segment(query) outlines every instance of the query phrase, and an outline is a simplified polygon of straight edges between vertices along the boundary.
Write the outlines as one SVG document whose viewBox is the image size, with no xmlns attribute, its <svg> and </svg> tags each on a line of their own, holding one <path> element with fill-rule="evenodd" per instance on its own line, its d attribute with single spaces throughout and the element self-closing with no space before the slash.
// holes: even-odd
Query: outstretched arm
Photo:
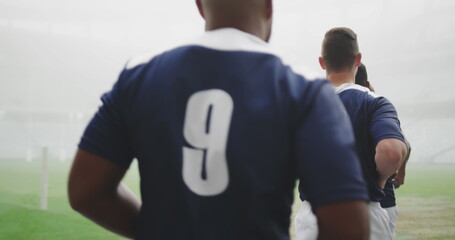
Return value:
<svg viewBox="0 0 455 240">
<path fill-rule="evenodd" d="M 70 173 L 68 185 L 68 194 L 70 203 L 72 208 L 101 226 L 113 232 L 129 238 L 134 238 L 136 229 L 136 224 L 141 204 L 137 198 L 127 187 L 120 183 L 126 171 L 126 170 L 111 162 L 83 150 L 79 149 L 74 160 Z"/>
<path fill-rule="evenodd" d="M 343 240 L 361 240 L 369 238 L 369 216 L 366 202 L 362 201 L 347 201 L 323 206 L 315 210 L 315 215 L 317 216 L 319 233 L 318 240 L 334 239 Z"/>
<path fill-rule="evenodd" d="M 376 147 L 376 152 L 375 159 L 378 175 L 378 185 L 382 188 L 384 188 L 386 182 L 389 177 L 398 171 L 404 160 L 407 154 L 407 150 L 406 146 L 404 142 L 398 139 L 393 138 L 383 139 L 384 140 L 379 141 Z"/>
</svg>

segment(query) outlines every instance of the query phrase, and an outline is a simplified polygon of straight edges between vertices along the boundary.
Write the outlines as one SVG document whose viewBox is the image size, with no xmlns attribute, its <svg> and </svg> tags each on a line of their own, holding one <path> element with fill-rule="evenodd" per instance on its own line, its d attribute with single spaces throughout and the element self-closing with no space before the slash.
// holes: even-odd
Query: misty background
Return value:
<svg viewBox="0 0 455 240">
<path fill-rule="evenodd" d="M 195 38 L 203 33 L 204 23 L 198 12 L 193 0 L 129 0 L 0 0 L 0 159 L 25 159 L 32 161 L 40 158 L 42 146 L 48 146 L 51 159 L 64 161 L 72 158 L 83 130 L 100 104 L 100 96 L 111 88 L 128 58 L 146 53 L 157 54 Z M 455 2 L 451 0 L 390 0 L 376 1 L 354 0 L 275 0 L 274 5 L 275 14 L 271 44 L 295 70 L 310 78 L 325 76 L 317 61 L 323 36 L 328 29 L 339 26 L 349 27 L 357 33 L 360 47 L 370 80 L 378 94 L 385 96 L 393 102 L 397 108 L 403 129 L 414 149 L 410 161 L 416 163 L 455 163 L 455 81 L 451 78 L 455 60 Z"/>
</svg>

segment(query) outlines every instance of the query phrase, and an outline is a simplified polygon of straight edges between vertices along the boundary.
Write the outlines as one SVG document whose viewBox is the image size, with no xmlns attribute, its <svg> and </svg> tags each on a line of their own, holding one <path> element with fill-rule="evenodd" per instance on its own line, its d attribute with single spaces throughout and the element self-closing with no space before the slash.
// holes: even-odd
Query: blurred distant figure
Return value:
<svg viewBox="0 0 455 240">
<path fill-rule="evenodd" d="M 369 91 L 375 92 L 375 91 L 373 87 L 368 80 L 368 76 L 367 72 L 366 67 L 362 62 L 361 65 L 358 67 L 357 72 L 355 76 L 355 84 L 357 84 L 365 87 L 369 89 L 371 90 Z"/>
<path fill-rule="evenodd" d="M 370 89 L 355 84 L 356 71 L 361 64 L 361 54 L 358 46 L 356 34 L 350 28 L 333 28 L 326 33 L 323 41 L 321 55 L 319 62 L 321 66 L 326 72 L 328 80 L 336 87 L 336 91 L 343 103 L 350 118 L 356 139 L 357 150 L 362 166 L 365 180 L 367 181 L 370 201 L 369 205 L 370 217 L 370 240 L 388 240 L 393 238 L 393 233 L 390 227 L 390 219 L 386 210 L 381 207 L 380 202 L 385 196 L 383 189 L 389 177 L 397 172 L 404 160 L 407 152 L 405 141 L 401 131 L 400 125 L 395 108 L 386 98 L 375 95 Z M 307 197 L 305 190 L 300 188 L 301 198 L 304 202 L 296 217 L 296 240 L 309 239 L 314 240 L 318 229 L 314 227 L 316 221 L 311 210 L 312 206 L 311 199 Z"/>
<path fill-rule="evenodd" d="M 69 177 L 69 199 L 73 208 L 105 228 L 124 236 L 137 239 L 180 240 L 288 240 L 291 208 L 296 179 L 303 183 L 302 187 L 311 201 L 319 224 L 319 239 L 367 239 L 369 222 L 367 208 L 368 194 L 356 153 L 352 127 L 340 101 L 327 81 L 309 81 L 293 72 L 269 48 L 267 42 L 271 34 L 272 18 L 272 0 L 196 0 L 199 11 L 206 23 L 206 33 L 194 43 L 176 48 L 157 56 L 129 62 L 112 89 L 102 97 L 103 103 L 83 134 Z M 138 160 L 141 182 L 141 202 L 120 182 L 134 158 Z"/>
<path fill-rule="evenodd" d="M 390 220 L 390 226 L 393 236 L 395 236 L 396 222 L 398 214 L 398 209 L 396 205 L 396 201 L 395 196 L 394 189 L 404 184 L 405 174 L 405 170 L 407 162 L 410 156 L 411 150 L 410 144 L 405 137 L 405 142 L 408 151 L 405 160 L 399 169 L 397 173 L 388 178 L 388 179 L 383 190 L 384 190 L 385 195 L 384 199 L 380 202 L 382 207 L 386 210 L 389 216 Z M 355 83 L 362 86 L 366 87 L 370 89 L 370 91 L 374 92 L 374 89 L 371 84 L 368 80 L 368 76 L 366 66 L 362 63 L 358 68 L 355 79 Z"/>
</svg>

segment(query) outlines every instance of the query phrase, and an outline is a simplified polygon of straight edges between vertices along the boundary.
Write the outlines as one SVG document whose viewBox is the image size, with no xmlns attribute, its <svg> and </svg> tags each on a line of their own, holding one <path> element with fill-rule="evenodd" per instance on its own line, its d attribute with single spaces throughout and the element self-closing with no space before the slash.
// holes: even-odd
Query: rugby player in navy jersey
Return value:
<svg viewBox="0 0 455 240">
<path fill-rule="evenodd" d="M 84 131 L 69 177 L 69 198 L 72 207 L 91 220 L 116 233 L 135 239 L 196 240 L 220 240 L 289 239 L 290 216 L 296 179 L 300 179 L 318 218 L 320 239 L 367 239 L 369 228 L 367 204 L 368 198 L 366 186 L 355 150 L 354 138 L 348 117 L 340 101 L 327 81 L 309 81 L 295 73 L 270 51 L 267 42 L 271 33 L 272 15 L 272 0 L 196 0 L 197 6 L 206 23 L 206 33 L 193 43 L 176 48 L 154 57 L 129 61 L 112 90 L 101 97 L 103 104 Z M 120 182 L 134 158 L 138 161 L 141 183 L 141 202 Z"/>
<path fill-rule="evenodd" d="M 358 46 L 356 34 L 350 28 L 333 28 L 326 33 L 322 44 L 321 56 L 318 61 L 326 73 L 328 80 L 336 87 L 336 91 L 344 105 L 351 121 L 356 139 L 357 150 L 362 166 L 364 177 L 367 182 L 370 201 L 369 205 L 370 219 L 370 240 L 387 240 L 393 238 L 388 215 L 385 209 L 381 207 L 380 202 L 384 197 L 384 187 L 388 178 L 397 171 L 405 159 L 407 151 L 395 108 L 386 98 L 377 96 L 367 88 L 355 84 L 355 77 L 358 67 L 361 63 L 361 54 Z M 314 239 L 317 229 L 306 223 L 316 222 L 309 209 L 311 205 L 304 201 L 296 217 L 296 240 L 309 239 Z M 307 200 L 305 189 L 301 188 L 301 200 Z"/>
<path fill-rule="evenodd" d="M 395 236 L 396 221 L 398 214 L 398 209 L 396 205 L 395 193 L 394 189 L 399 187 L 400 185 L 404 184 L 405 174 L 406 165 L 411 153 L 411 146 L 406 137 L 404 138 L 407 149 L 407 154 L 403 163 L 400 167 L 397 173 L 388 178 L 384 188 L 385 197 L 380 202 L 381 206 L 387 211 L 389 218 L 390 222 L 390 226 L 393 236 Z M 363 86 L 374 92 L 374 88 L 368 80 L 368 76 L 366 66 L 362 63 L 358 68 L 355 77 L 355 84 Z"/>
</svg>

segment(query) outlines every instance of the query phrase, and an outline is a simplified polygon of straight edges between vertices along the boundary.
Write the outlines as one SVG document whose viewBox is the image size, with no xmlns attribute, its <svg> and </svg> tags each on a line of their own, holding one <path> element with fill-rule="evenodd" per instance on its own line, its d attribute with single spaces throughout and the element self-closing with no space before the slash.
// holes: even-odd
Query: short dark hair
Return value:
<svg viewBox="0 0 455 240">
<path fill-rule="evenodd" d="M 330 30 L 326 32 L 323 42 L 322 47 L 322 57 L 326 66 L 327 70 L 331 72 L 340 72 L 348 69 L 352 67 L 359 52 L 359 49 L 357 40 L 357 36 L 355 32 L 348 28 L 342 27 L 338 27 Z"/>
<path fill-rule="evenodd" d="M 368 84 L 368 77 L 366 68 L 364 64 L 363 63 L 358 67 L 356 76 L 355 77 L 355 84 L 362 85 L 360 86 L 368 87 L 367 82 Z"/>
</svg>

